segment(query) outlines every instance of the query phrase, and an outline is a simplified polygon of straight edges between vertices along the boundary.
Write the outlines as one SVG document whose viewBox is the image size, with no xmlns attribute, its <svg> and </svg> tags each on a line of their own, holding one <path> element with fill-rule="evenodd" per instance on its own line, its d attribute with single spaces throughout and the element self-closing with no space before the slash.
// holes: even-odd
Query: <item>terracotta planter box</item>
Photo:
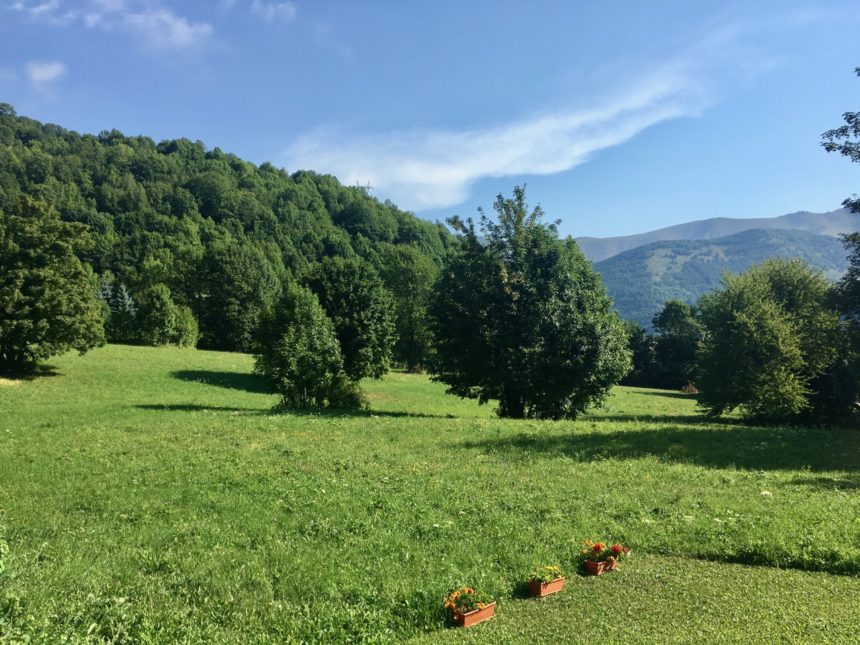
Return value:
<svg viewBox="0 0 860 645">
<path fill-rule="evenodd" d="M 451 612 L 452 622 L 456 625 L 466 628 L 489 619 L 493 617 L 495 613 L 496 602 L 495 601 L 482 608 L 464 614 L 454 611 Z"/>
<path fill-rule="evenodd" d="M 563 589 L 565 581 L 565 577 L 560 577 L 548 582 L 544 583 L 536 581 L 530 580 L 528 582 L 529 589 L 532 596 L 542 597 L 559 592 Z"/>
<path fill-rule="evenodd" d="M 586 572 L 590 575 L 598 576 L 613 570 L 617 569 L 617 561 L 611 561 L 595 562 L 586 560 L 585 563 Z"/>
</svg>

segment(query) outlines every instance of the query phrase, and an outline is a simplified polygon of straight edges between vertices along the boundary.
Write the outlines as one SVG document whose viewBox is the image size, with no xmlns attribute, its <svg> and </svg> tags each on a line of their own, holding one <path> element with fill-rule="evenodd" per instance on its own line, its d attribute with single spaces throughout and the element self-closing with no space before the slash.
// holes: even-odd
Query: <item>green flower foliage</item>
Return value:
<svg viewBox="0 0 860 645">
<path fill-rule="evenodd" d="M 0 210 L 0 371 L 15 374 L 23 374 L 33 369 L 40 361 L 72 349 L 83 353 L 104 343 L 104 325 L 102 308 L 96 296 L 93 275 L 76 256 L 91 244 L 84 226 L 61 221 L 57 211 L 43 202 L 22 195 L 8 211 Z"/>
<path fill-rule="evenodd" d="M 524 189 L 516 186 L 512 200 L 499 195 L 494 205 L 499 221 L 493 222 L 481 212 L 481 234 L 480 238 L 471 219 L 464 222 L 455 217 L 449 223 L 461 233 L 461 247 L 444 266 L 430 310 L 437 353 L 432 364 L 435 379 L 448 385 L 450 393 L 484 402 L 497 398 L 499 416 L 518 418 L 574 418 L 590 406 L 602 403 L 611 388 L 631 367 L 625 329 L 594 271 L 572 239 L 558 240 L 556 225 L 541 224 L 542 210 L 538 207 L 528 214 Z"/>
</svg>

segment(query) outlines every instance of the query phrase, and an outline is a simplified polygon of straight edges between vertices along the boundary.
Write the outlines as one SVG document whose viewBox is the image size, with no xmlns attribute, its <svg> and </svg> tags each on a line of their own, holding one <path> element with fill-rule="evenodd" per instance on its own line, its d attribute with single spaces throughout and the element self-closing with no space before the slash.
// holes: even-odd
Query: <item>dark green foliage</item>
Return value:
<svg viewBox="0 0 860 645">
<path fill-rule="evenodd" d="M 678 300 L 692 304 L 702 295 L 719 287 L 722 274 L 726 272 L 741 273 L 754 264 L 773 257 L 800 258 L 812 266 L 824 270 L 829 279 L 837 279 L 847 267 L 843 248 L 836 237 L 794 230 L 775 230 L 753 229 L 722 238 L 702 240 L 678 240 L 652 243 L 627 251 L 595 264 L 595 270 L 599 272 L 606 289 L 623 318 L 635 321 L 649 330 L 653 318 L 668 300 Z"/>
<path fill-rule="evenodd" d="M 135 343 L 138 339 L 137 314 L 137 307 L 124 283 L 118 281 L 112 282 L 103 275 L 100 285 L 100 296 L 107 308 L 107 317 L 105 325 L 106 338 L 109 342 L 122 343 Z"/>
<path fill-rule="evenodd" d="M 170 290 L 165 284 L 156 284 L 143 291 L 139 298 L 139 306 L 137 319 L 138 331 L 138 340 L 144 344 L 151 345 L 177 345 L 183 347 L 192 347 L 196 344 L 198 332 L 198 326 L 193 314 L 187 306 L 177 306 L 172 299 Z"/>
<path fill-rule="evenodd" d="M 439 273 L 439 267 L 434 263 L 414 245 L 393 246 L 389 245 L 382 249 L 382 277 L 386 287 L 394 295 L 395 309 L 395 323 L 397 340 L 394 346 L 394 359 L 407 367 L 410 371 L 414 371 L 427 363 L 432 346 L 432 339 L 427 310 L 435 281 Z"/>
<path fill-rule="evenodd" d="M 34 368 L 38 362 L 71 349 L 82 353 L 104 343 L 103 310 L 96 296 L 95 284 L 91 273 L 75 255 L 85 250 L 91 242 L 83 226 L 62 222 L 56 210 L 44 203 L 26 196 L 19 196 L 6 212 L 0 207 L 0 371 L 13 374 L 22 374 Z"/>
<path fill-rule="evenodd" d="M 207 249 L 201 264 L 199 275 L 199 289 L 194 300 L 206 335 L 201 340 L 201 347 L 248 352 L 252 350 L 253 337 L 262 311 L 271 306 L 279 294 L 286 272 L 277 248 L 267 249 L 261 245 L 255 245 L 228 240 L 215 242 Z"/>
<path fill-rule="evenodd" d="M 628 347 L 631 354 L 632 367 L 630 372 L 619 382 L 623 385 L 643 387 L 659 387 L 655 381 L 655 354 L 656 340 L 654 336 L 647 333 L 636 321 L 624 321 L 628 342 Z"/>
<path fill-rule="evenodd" d="M 451 219 L 450 224 L 461 233 L 461 248 L 445 264 L 430 310 L 437 350 L 432 365 L 435 379 L 448 385 L 448 392 L 484 402 L 497 398 L 499 416 L 518 418 L 574 418 L 585 409 L 604 400 L 612 386 L 631 368 L 624 327 L 594 272 L 572 239 L 559 241 L 556 226 L 541 223 L 542 211 L 538 206 L 529 214 L 523 188 L 516 186 L 512 200 L 499 195 L 494 205 L 498 221 L 494 223 L 480 210 L 481 238 L 472 220 Z"/>
<path fill-rule="evenodd" d="M 843 114 L 844 125 L 826 132 L 822 136 L 822 146 L 829 152 L 835 151 L 854 162 L 860 162 L 860 112 L 847 112 Z M 855 195 L 843 201 L 843 205 L 854 213 L 860 213 L 860 199 Z M 855 68 L 855 73 L 860 77 L 860 67 Z"/>
<path fill-rule="evenodd" d="M 654 318 L 652 324 L 657 333 L 655 344 L 655 361 L 653 382 L 656 387 L 671 389 L 679 389 L 696 381 L 696 358 L 698 347 L 704 336 L 704 331 L 693 306 L 677 300 L 669 300 Z"/>
<path fill-rule="evenodd" d="M 838 355 L 840 328 L 838 315 L 828 307 L 828 284 L 822 276 L 799 260 L 770 260 L 752 268 L 742 275 L 725 275 L 721 289 L 705 296 L 700 301 L 701 317 L 706 333 L 699 361 L 700 406 L 710 415 L 719 415 L 739 407 L 746 416 L 765 421 L 795 420 L 812 407 L 813 383 L 833 365 Z"/>
<path fill-rule="evenodd" d="M 344 371 L 351 380 L 356 381 L 366 377 L 380 378 L 389 369 L 395 337 L 393 300 L 377 273 L 370 264 L 359 258 L 348 258 L 330 257 L 323 260 L 309 280 L 309 284 L 333 324 L 343 358 Z"/>
<path fill-rule="evenodd" d="M 281 396 L 285 408 L 354 407 L 360 404 L 361 398 L 356 386 L 344 376 L 343 362 L 333 323 L 326 315 L 317 298 L 308 288 L 290 282 L 285 286 L 283 294 L 270 312 L 263 316 L 259 334 L 255 370 L 266 378 Z"/>
<path fill-rule="evenodd" d="M 202 344 L 213 348 L 246 350 L 261 310 L 277 296 L 277 290 L 287 271 L 293 275 L 308 275 L 324 257 L 360 255 L 377 267 L 382 245 L 409 245 L 434 263 L 440 262 L 454 238 L 442 225 L 423 221 L 389 203 L 372 198 L 361 188 L 342 186 L 334 177 L 303 171 L 290 174 L 267 163 L 257 166 L 217 149 L 207 150 L 203 144 L 182 139 L 157 143 L 146 137 L 126 137 L 115 130 L 87 136 L 16 115 L 11 106 L 0 105 L 0 207 L 8 211 L 23 193 L 44 200 L 56 208 L 63 220 L 88 225 L 94 243 L 77 251 L 79 258 L 90 264 L 98 275 L 108 275 L 125 286 L 135 303 L 153 285 L 167 285 L 174 303 L 191 306 L 201 326 Z"/>
</svg>

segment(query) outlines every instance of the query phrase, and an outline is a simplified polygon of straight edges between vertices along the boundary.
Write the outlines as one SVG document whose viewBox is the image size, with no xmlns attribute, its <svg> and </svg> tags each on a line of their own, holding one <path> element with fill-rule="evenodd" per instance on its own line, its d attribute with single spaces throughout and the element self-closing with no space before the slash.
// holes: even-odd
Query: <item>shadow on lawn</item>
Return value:
<svg viewBox="0 0 860 645">
<path fill-rule="evenodd" d="M 194 412 L 204 411 L 211 412 L 226 412 L 263 414 L 268 412 L 257 408 L 245 408 L 225 406 L 202 405 L 190 404 L 139 404 L 134 406 L 139 409 L 162 411 L 171 411 Z"/>
<path fill-rule="evenodd" d="M 856 456 L 860 451 L 860 433 L 848 431 L 830 431 L 796 428 L 715 427 L 707 428 L 689 427 L 679 428 L 666 427 L 658 429 L 596 432 L 570 434 L 522 434 L 506 439 L 468 441 L 458 445 L 516 457 L 517 453 L 544 454 L 551 456 L 564 455 L 584 462 L 608 459 L 634 459 L 652 457 L 671 463 L 687 463 L 707 467 L 758 470 L 791 470 L 804 468 L 814 471 L 840 470 L 859 471 L 860 463 Z M 816 485 L 827 485 L 821 481 L 809 480 L 801 483 Z"/>
<path fill-rule="evenodd" d="M 674 398 L 686 400 L 697 400 L 697 394 L 687 393 L 676 391 L 656 390 L 642 389 L 636 389 L 634 394 L 648 396 L 654 396 L 664 398 Z"/>
<path fill-rule="evenodd" d="M 710 418 L 700 414 L 680 415 L 626 414 L 608 414 L 604 416 L 595 414 L 581 418 L 585 421 L 596 423 L 607 423 L 630 422 L 647 423 L 667 425 L 699 426 L 713 428 L 732 426 L 750 425 L 742 419 L 735 417 Z"/>
<path fill-rule="evenodd" d="M 255 393 L 272 394 L 271 389 L 263 378 L 256 374 L 206 370 L 180 370 L 172 373 L 173 377 L 184 381 L 201 383 L 218 387 Z"/>
<path fill-rule="evenodd" d="M 264 409 L 209 405 L 189 404 L 136 404 L 135 408 L 155 411 L 178 412 L 221 412 L 268 416 L 282 415 L 288 416 L 337 418 L 371 418 L 375 417 L 396 418 L 457 418 L 450 415 L 435 415 L 419 413 L 396 411 L 362 410 L 284 410 L 277 407 Z"/>
</svg>

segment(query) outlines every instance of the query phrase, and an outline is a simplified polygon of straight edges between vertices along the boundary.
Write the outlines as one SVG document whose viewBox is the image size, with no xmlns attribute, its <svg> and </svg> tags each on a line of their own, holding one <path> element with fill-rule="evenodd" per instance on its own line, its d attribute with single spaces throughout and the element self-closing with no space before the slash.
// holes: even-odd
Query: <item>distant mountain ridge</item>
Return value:
<svg viewBox="0 0 860 645">
<path fill-rule="evenodd" d="M 625 319 L 634 320 L 644 327 L 650 328 L 653 316 L 669 298 L 693 303 L 703 294 L 718 286 L 723 272 L 741 273 L 753 264 L 773 257 L 798 258 L 823 271 L 829 280 L 837 280 L 847 269 L 846 251 L 837 237 L 798 230 L 766 229 L 752 229 L 728 236 L 707 240 L 676 240 L 653 242 L 618 254 L 594 264 L 595 270 L 601 274 L 603 282 L 617 309 Z"/>
<path fill-rule="evenodd" d="M 835 236 L 860 229 L 860 217 L 850 214 L 845 208 L 823 213 L 814 213 L 802 211 L 771 218 L 756 218 L 738 219 L 721 217 L 695 221 L 664 228 L 640 234 L 604 238 L 584 237 L 575 239 L 577 243 L 591 261 L 597 263 L 623 252 L 646 244 L 663 241 L 682 240 L 707 240 L 724 237 L 749 230 L 758 229 L 773 229 L 796 230 L 822 235 Z"/>
</svg>

